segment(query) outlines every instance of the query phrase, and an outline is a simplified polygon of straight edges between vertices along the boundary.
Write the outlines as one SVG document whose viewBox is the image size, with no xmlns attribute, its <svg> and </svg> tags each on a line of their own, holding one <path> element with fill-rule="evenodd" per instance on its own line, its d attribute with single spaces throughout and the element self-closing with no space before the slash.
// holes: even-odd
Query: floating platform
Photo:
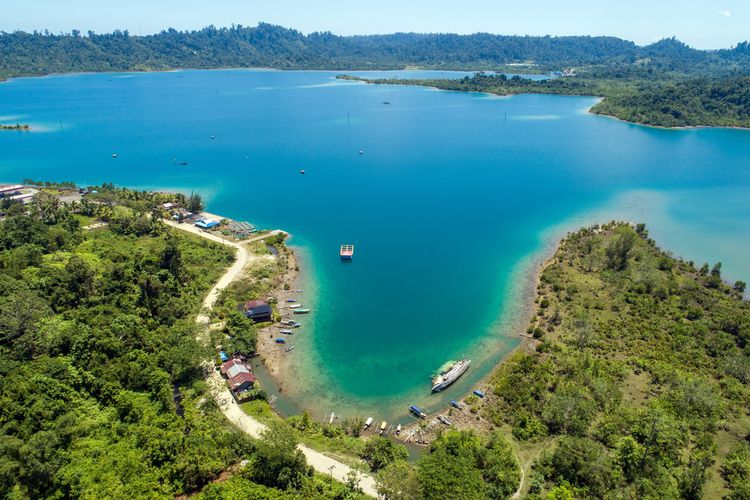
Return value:
<svg viewBox="0 0 750 500">
<path fill-rule="evenodd" d="M 345 244 L 340 246 L 340 258 L 343 260 L 352 260 L 354 253 L 354 245 L 349 244 Z"/>
</svg>

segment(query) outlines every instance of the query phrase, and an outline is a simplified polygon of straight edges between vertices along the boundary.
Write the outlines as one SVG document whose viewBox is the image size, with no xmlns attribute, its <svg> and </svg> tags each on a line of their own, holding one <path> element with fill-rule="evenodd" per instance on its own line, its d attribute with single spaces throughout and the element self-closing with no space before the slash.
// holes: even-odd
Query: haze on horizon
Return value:
<svg viewBox="0 0 750 500">
<path fill-rule="evenodd" d="M 397 32 L 450 33 L 466 34 L 480 32 L 509 35 L 604 35 L 620 37 L 644 45 L 673 36 L 696 48 L 705 49 L 729 48 L 750 38 L 750 3 L 745 0 L 692 0 L 688 2 L 676 0 L 632 0 L 628 2 L 608 0 L 571 0 L 567 2 L 552 0 L 538 0 L 533 7 L 521 1 L 468 0 L 460 4 L 444 0 L 412 0 L 407 5 L 397 0 L 366 2 L 358 0 L 323 0 L 312 6 L 305 0 L 217 0 L 213 2 L 192 0 L 131 0 L 127 2 L 103 2 L 99 0 L 37 0 L 28 3 L 0 0 L 3 15 L 0 21 L 0 30 L 8 32 L 17 31 L 48 30 L 53 33 L 68 32 L 74 29 L 104 33 L 117 29 L 128 30 L 133 34 L 152 34 L 171 27 L 180 30 L 199 29 L 208 25 L 223 26 L 238 24 L 253 26 L 260 22 L 276 24 L 305 32 L 330 31 L 338 35 L 381 34 Z"/>
</svg>

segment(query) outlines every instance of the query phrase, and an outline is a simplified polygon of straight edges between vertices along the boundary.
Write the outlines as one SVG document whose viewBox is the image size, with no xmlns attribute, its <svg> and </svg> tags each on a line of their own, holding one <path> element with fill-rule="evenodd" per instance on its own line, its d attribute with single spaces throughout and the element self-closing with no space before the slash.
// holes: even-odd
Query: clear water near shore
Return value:
<svg viewBox="0 0 750 500">
<path fill-rule="evenodd" d="M 207 199 L 210 211 L 268 228 L 283 228 L 293 234 L 293 244 L 303 248 L 304 303 L 315 309 L 295 339 L 290 378 L 283 392 L 312 413 L 363 414 L 385 419 L 404 418 L 410 402 L 434 409 L 467 390 L 517 343 L 533 265 L 563 233 L 584 223 L 620 218 L 646 222 L 660 245 L 697 262 L 721 260 L 727 278 L 750 280 L 750 132 L 738 130 L 663 130 L 640 127 L 585 113 L 596 99 L 534 95 L 502 98 L 401 86 L 374 86 L 335 80 L 336 72 L 231 71 L 77 75 L 11 81 L 0 85 L 0 114 L 44 128 L 45 134 L 0 134 L 0 181 L 15 182 L 28 178 L 96 183 L 105 181 L 132 187 L 197 190 Z M 472 368 L 453 387 L 439 395 L 430 395 L 429 377 L 443 362 L 461 356 L 473 358 Z M 337 256 L 339 244 L 356 244 L 354 264 L 342 264 Z"/>
</svg>

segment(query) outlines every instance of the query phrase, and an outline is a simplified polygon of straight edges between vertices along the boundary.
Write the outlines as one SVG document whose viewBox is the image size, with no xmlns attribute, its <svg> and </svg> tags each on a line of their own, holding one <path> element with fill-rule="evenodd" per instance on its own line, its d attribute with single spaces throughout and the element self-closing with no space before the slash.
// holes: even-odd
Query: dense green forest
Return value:
<svg viewBox="0 0 750 500">
<path fill-rule="evenodd" d="M 61 204 L 54 190 L 71 184 L 36 183 L 43 189 L 30 204 L 4 203 L 0 223 L 0 494 L 4 498 L 166 498 L 192 492 L 205 499 L 361 498 L 355 478 L 343 485 L 313 472 L 296 446 L 300 440 L 358 462 L 376 476 L 378 488 L 388 499 L 508 499 L 520 485 L 529 498 L 749 498 L 750 489 L 750 304 L 742 298 L 746 283 L 724 284 L 719 263 L 697 267 L 658 249 L 644 227 L 614 223 L 569 234 L 541 273 L 534 316 L 528 330 L 537 349 L 519 351 L 506 360 L 490 379 L 486 399 L 467 398 L 469 409 L 495 428 L 478 431 L 453 429 L 442 430 L 419 461 L 409 463 L 406 448 L 382 437 L 361 438 L 362 420 L 354 417 L 335 424 L 320 424 L 304 414 L 281 420 L 262 399 L 242 406 L 250 415 L 259 410 L 270 429 L 260 440 L 252 440 L 226 422 L 204 382 L 203 363 L 216 352 L 198 343 L 194 319 L 203 296 L 234 258 L 229 248 L 167 228 L 160 220 L 160 205 L 167 201 L 188 202 L 185 195 L 133 191 L 104 184 L 78 202 Z M 248 330 L 234 350 L 251 352 L 255 330 L 228 314 L 225 328 Z M 254 285 L 250 280 L 227 293 L 244 296 Z"/>
<path fill-rule="evenodd" d="M 125 31 L 102 34 L 89 33 L 52 34 L 48 32 L 0 33 L 0 78 L 70 72 L 149 71 L 182 68 L 268 67 L 283 69 L 402 69 L 408 67 L 538 73 L 575 68 L 578 76 L 547 82 L 537 82 L 490 79 L 483 75 L 460 82 L 446 80 L 413 82 L 447 89 L 478 90 L 503 94 L 528 92 L 602 96 L 607 98 L 593 111 L 631 121 L 662 126 L 692 126 L 697 125 L 750 126 L 747 77 L 750 73 L 750 43 L 742 42 L 730 49 L 707 51 L 694 49 L 673 38 L 642 47 L 616 37 L 568 36 L 557 37 L 507 36 L 482 33 L 470 35 L 401 33 L 387 35 L 339 36 L 326 32 L 306 35 L 294 30 L 268 24 L 260 24 L 256 27 L 233 26 L 229 28 L 208 27 L 197 31 L 178 31 L 171 29 L 153 35 L 135 36 Z"/>
<path fill-rule="evenodd" d="M 132 191 L 105 184 L 80 202 L 61 204 L 54 191 L 46 187 L 28 206 L 15 202 L 3 202 L 0 223 L 0 498 L 166 498 L 197 491 L 227 471 L 239 470 L 240 461 L 248 461 L 237 475 L 243 482 L 244 498 L 283 498 L 289 496 L 316 498 L 358 498 L 356 489 L 315 476 L 298 449 L 290 427 L 275 427 L 261 440 L 253 441 L 226 421 L 204 382 L 202 363 L 215 353 L 197 342 L 195 317 L 203 297 L 235 257 L 227 247 L 168 228 L 160 220 L 159 204 L 186 196 Z M 203 497 L 215 498 L 208 487 Z"/>
<path fill-rule="evenodd" d="M 387 35 L 339 36 L 326 32 L 306 35 L 294 30 L 268 24 L 260 24 L 256 27 L 233 26 L 229 28 L 208 27 L 197 31 L 178 31 L 171 29 L 153 35 L 135 36 L 125 31 L 103 34 L 88 33 L 54 34 L 47 32 L 0 33 L 0 77 L 88 71 L 137 71 L 182 68 L 269 67 L 285 69 L 400 69 L 410 66 L 445 69 L 496 70 L 509 64 L 530 63 L 526 71 L 544 71 L 573 66 L 637 66 L 696 74 L 732 74 L 750 68 L 750 44 L 742 43 L 731 49 L 708 51 L 693 49 L 675 39 L 668 39 L 643 47 L 619 38 L 598 36 L 507 36 L 482 33 L 470 35 L 401 33 Z"/>
<path fill-rule="evenodd" d="M 503 74 L 492 74 L 478 73 L 473 76 L 460 79 L 369 79 L 343 75 L 338 78 L 363 81 L 375 84 L 410 85 L 428 86 L 445 90 L 483 92 L 501 95 L 522 94 L 549 94 L 583 96 L 587 95 L 604 97 L 602 101 L 593 106 L 591 111 L 598 114 L 607 115 L 631 122 L 664 127 L 707 126 L 723 126 L 750 127 L 750 76 L 740 76 L 720 78 L 663 76 L 659 78 L 644 70 L 624 70 L 599 68 L 595 70 L 584 70 L 575 76 L 536 80 L 514 76 L 510 78 Z"/>
<path fill-rule="evenodd" d="M 539 342 L 535 352 L 519 352 L 502 364 L 491 380 L 492 393 L 479 411 L 496 425 L 508 430 L 533 464 L 526 476 L 530 498 L 705 498 L 750 499 L 750 304 L 742 299 L 743 281 L 730 286 L 721 281 L 721 263 L 697 267 L 659 250 L 642 227 L 614 224 L 582 230 L 568 236 L 542 273 L 537 296 L 537 311 L 528 332 Z"/>
</svg>

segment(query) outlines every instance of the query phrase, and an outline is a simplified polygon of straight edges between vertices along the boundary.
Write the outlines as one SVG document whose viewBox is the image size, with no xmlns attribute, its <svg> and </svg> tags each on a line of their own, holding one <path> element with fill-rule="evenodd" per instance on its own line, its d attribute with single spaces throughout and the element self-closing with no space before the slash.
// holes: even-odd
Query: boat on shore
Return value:
<svg viewBox="0 0 750 500">
<path fill-rule="evenodd" d="M 364 429 L 367 429 L 371 426 L 373 422 L 373 418 L 372 417 L 368 417 L 364 425 Z"/>
<path fill-rule="evenodd" d="M 472 360 L 464 359 L 454 363 L 452 362 L 442 367 L 432 381 L 432 392 L 440 392 L 456 381 L 468 368 Z"/>
<path fill-rule="evenodd" d="M 414 415 L 419 418 L 426 418 L 427 416 L 426 414 L 422 409 L 415 405 L 411 405 L 408 410 Z"/>
<path fill-rule="evenodd" d="M 295 314 L 308 314 L 312 311 L 309 309 L 296 309 L 292 312 Z"/>
<path fill-rule="evenodd" d="M 293 335 L 294 333 L 294 331 L 289 329 L 283 329 L 278 333 L 286 335 Z"/>
<path fill-rule="evenodd" d="M 295 303 L 288 306 L 289 309 L 297 309 L 302 307 L 302 304 Z"/>
</svg>

